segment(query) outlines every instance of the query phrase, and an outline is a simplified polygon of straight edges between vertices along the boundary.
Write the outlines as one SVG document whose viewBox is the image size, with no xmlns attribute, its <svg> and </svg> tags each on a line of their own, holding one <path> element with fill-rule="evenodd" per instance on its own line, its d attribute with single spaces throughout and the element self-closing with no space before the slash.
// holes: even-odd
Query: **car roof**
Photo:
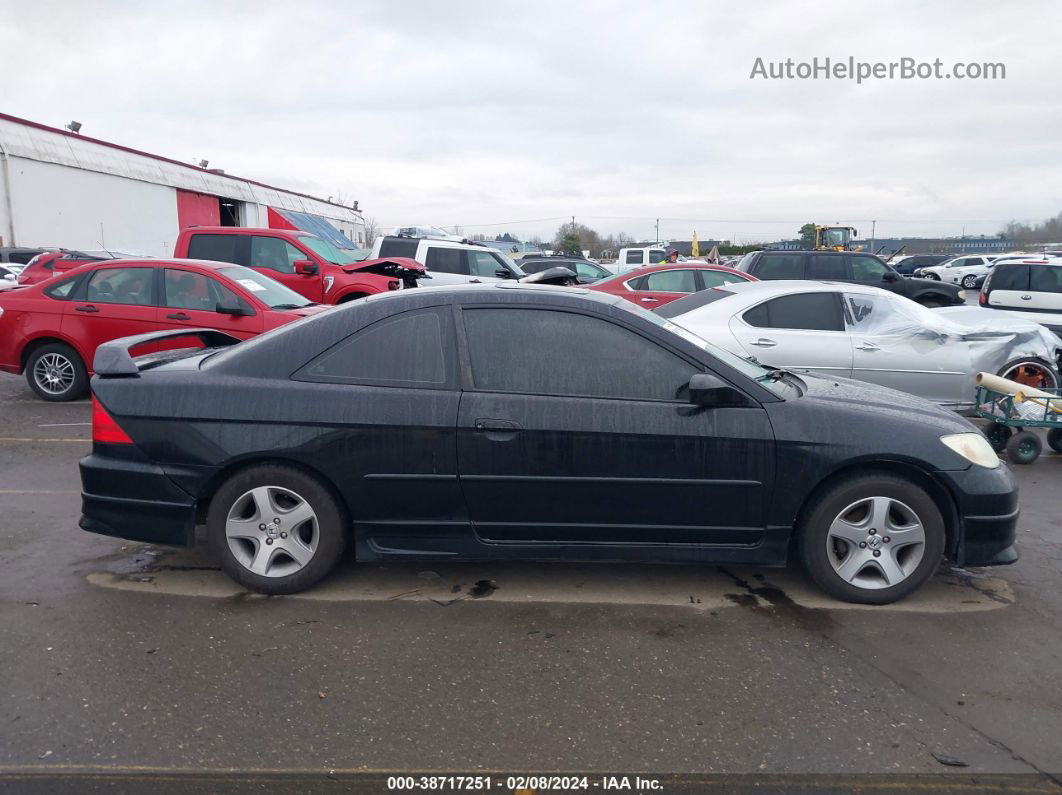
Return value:
<svg viewBox="0 0 1062 795">
<path fill-rule="evenodd" d="M 846 282 L 803 280 L 766 280 L 762 281 L 734 283 L 712 289 L 718 289 L 743 295 L 754 296 L 759 299 L 797 293 L 845 291 L 843 292 L 873 295 L 893 295 L 889 291 L 876 287 Z"/>
<path fill-rule="evenodd" d="M 750 274 L 724 265 L 679 261 L 672 263 L 656 264 L 643 266 L 629 271 L 622 272 L 619 276 L 629 278 L 644 274 L 668 270 L 673 270 L 682 268 L 689 269 L 719 271 L 739 274 L 746 277 Z"/>
<path fill-rule="evenodd" d="M 96 269 L 126 266 L 143 266 L 154 267 L 172 265 L 194 266 L 203 269 L 216 271 L 224 268 L 243 267 L 234 263 L 206 260 L 171 258 L 162 259 L 139 257 L 135 258 L 109 259 L 91 262 L 69 270 L 68 273 L 81 273 Z"/>
<path fill-rule="evenodd" d="M 431 290 L 431 294 L 443 293 L 457 300 L 463 295 L 482 297 L 492 292 L 500 291 L 533 294 L 553 294 L 570 297 L 583 298 L 605 304 L 611 305 L 626 299 L 604 293 L 591 291 L 586 288 L 544 284 L 526 284 L 514 281 L 503 281 L 478 284 L 465 283 L 423 287 L 373 294 L 361 299 L 358 303 L 376 303 L 383 301 L 414 300 Z"/>
</svg>

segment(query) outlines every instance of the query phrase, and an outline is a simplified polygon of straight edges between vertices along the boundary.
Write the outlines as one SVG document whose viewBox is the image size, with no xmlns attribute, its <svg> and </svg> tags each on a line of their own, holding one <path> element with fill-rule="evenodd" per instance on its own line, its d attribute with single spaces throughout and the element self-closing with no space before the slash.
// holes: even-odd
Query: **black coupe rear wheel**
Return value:
<svg viewBox="0 0 1062 795">
<path fill-rule="evenodd" d="M 207 526 L 210 545 L 226 573 L 247 589 L 266 594 L 290 594 L 310 588 L 328 575 L 340 559 L 345 548 L 348 523 L 344 509 L 320 482 L 302 470 L 282 465 L 259 465 L 234 474 L 215 494 L 208 511 Z"/>
</svg>

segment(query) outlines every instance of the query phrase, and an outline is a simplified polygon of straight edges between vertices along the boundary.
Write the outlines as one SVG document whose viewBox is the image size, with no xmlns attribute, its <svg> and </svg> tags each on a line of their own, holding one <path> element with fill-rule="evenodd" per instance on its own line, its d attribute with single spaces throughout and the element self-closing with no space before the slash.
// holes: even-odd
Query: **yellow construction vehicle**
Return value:
<svg viewBox="0 0 1062 795">
<path fill-rule="evenodd" d="M 831 226 L 823 226 L 815 225 L 815 240 L 814 249 L 819 250 L 852 251 L 851 240 L 859 234 L 854 227 L 837 225 Z"/>
</svg>

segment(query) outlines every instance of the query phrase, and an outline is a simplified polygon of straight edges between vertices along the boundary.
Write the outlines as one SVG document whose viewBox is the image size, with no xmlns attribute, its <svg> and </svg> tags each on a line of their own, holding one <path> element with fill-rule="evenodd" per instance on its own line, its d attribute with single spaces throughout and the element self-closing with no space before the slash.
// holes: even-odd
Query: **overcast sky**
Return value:
<svg viewBox="0 0 1062 795">
<path fill-rule="evenodd" d="M 564 215 L 604 231 L 651 237 L 658 216 L 662 238 L 715 237 L 749 241 L 793 237 L 803 221 L 852 223 L 866 235 L 877 218 L 877 236 L 994 233 L 1009 219 L 1036 220 L 1062 212 L 1062 104 L 1059 87 L 1062 4 L 978 2 L 571 2 L 374 1 L 327 3 L 61 2 L 0 0 L 1 111 L 58 127 L 77 118 L 85 134 L 186 161 L 205 159 L 231 173 L 310 193 L 355 200 L 385 227 L 401 223 L 460 225 L 470 232 L 551 236 Z M 767 81 L 749 78 L 755 61 L 814 58 L 857 59 L 1005 63 L 1006 80 Z"/>
</svg>

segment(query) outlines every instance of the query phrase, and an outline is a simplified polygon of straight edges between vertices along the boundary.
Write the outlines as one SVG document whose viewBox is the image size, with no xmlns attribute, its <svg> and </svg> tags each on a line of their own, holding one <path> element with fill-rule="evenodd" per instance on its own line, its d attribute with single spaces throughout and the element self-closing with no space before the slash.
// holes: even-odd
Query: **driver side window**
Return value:
<svg viewBox="0 0 1062 795">
<path fill-rule="evenodd" d="M 640 400 L 685 400 L 690 379 L 698 369 L 670 351 L 630 330 L 603 319 L 571 312 L 536 309 L 502 308 L 470 308 L 463 311 L 475 389 L 494 392 Z"/>
<path fill-rule="evenodd" d="M 879 281 L 883 280 L 888 270 L 885 265 L 875 258 L 867 256 L 852 256 L 851 261 L 853 279 L 857 281 Z"/>
<path fill-rule="evenodd" d="M 469 252 L 470 264 L 470 275 L 482 277 L 498 278 L 496 272 L 501 269 L 509 270 L 505 266 L 496 259 L 490 252 L 482 251 L 477 251 L 473 252 Z"/>
<path fill-rule="evenodd" d="M 251 267 L 270 269 L 282 273 L 295 273 L 294 261 L 308 259 L 307 255 L 287 242 L 279 238 L 255 236 L 251 239 L 250 262 Z"/>
</svg>

